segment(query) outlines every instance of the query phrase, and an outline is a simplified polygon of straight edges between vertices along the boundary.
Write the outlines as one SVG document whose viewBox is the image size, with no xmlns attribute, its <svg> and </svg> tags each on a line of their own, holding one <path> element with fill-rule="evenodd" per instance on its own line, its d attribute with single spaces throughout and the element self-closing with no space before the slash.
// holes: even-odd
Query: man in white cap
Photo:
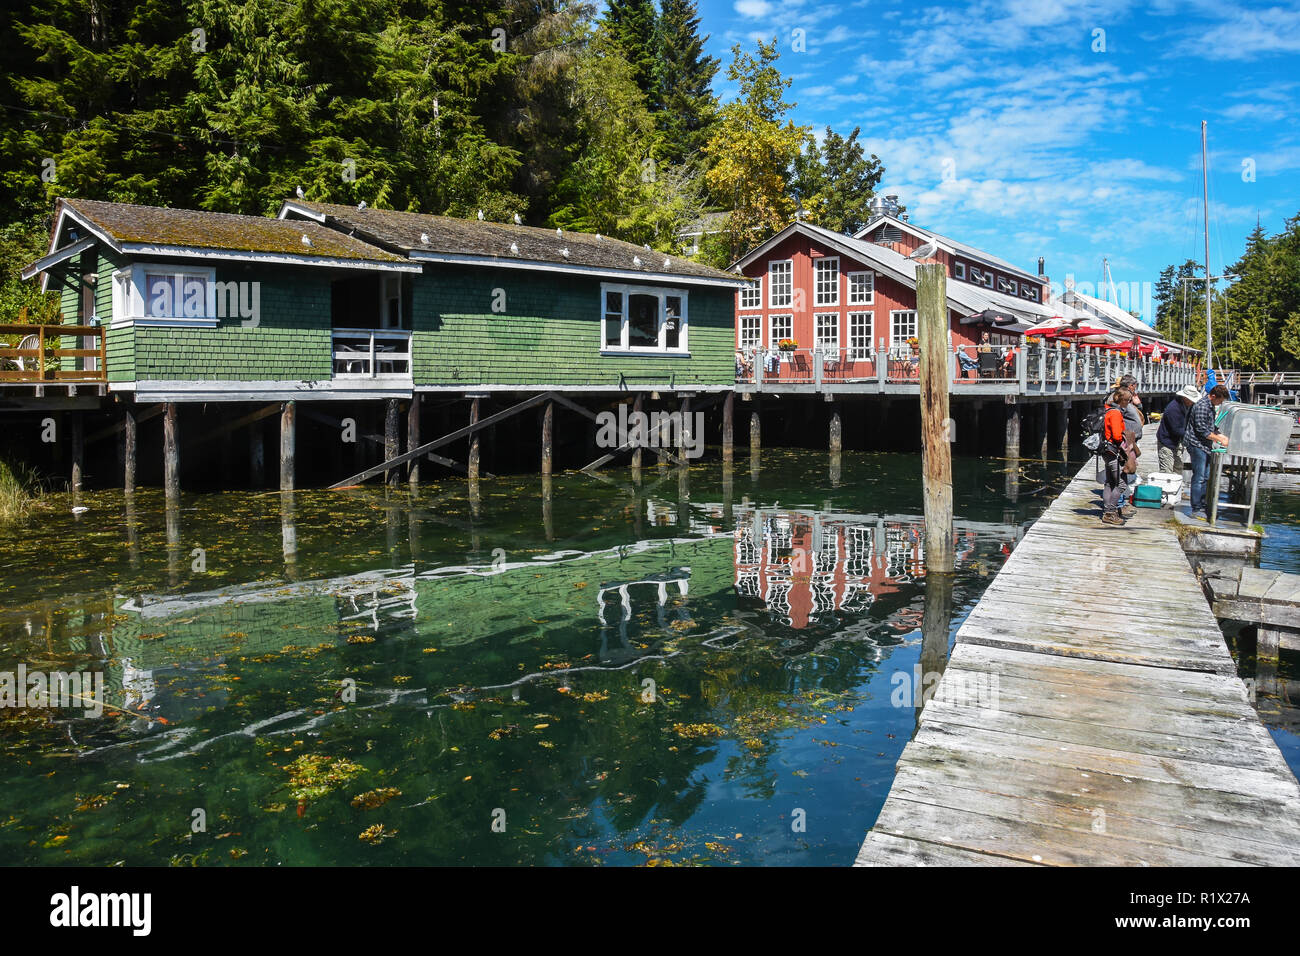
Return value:
<svg viewBox="0 0 1300 956">
<path fill-rule="evenodd" d="M 1186 426 L 1188 411 L 1200 397 L 1200 391 L 1195 385 L 1188 385 L 1181 389 L 1176 396 L 1167 406 L 1162 416 L 1157 434 L 1159 472 L 1164 473 L 1182 475 L 1183 471 L 1182 451 L 1181 447 Z"/>
</svg>

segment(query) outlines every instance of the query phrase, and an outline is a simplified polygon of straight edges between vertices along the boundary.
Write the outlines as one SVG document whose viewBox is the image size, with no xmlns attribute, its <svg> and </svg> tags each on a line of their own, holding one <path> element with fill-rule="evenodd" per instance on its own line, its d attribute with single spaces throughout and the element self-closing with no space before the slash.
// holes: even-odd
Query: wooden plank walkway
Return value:
<svg viewBox="0 0 1300 956">
<path fill-rule="evenodd" d="M 916 733 L 901 755 L 893 787 L 857 858 L 856 865 L 1300 865 L 1300 785 L 1253 709 L 1203 592 L 1162 509 L 1143 509 L 1122 528 L 1100 525 L 1100 486 L 1089 461 L 1021 541 L 960 630 L 934 699 L 925 704 Z M 1146 429 L 1142 460 L 1155 461 L 1155 428 Z"/>
</svg>

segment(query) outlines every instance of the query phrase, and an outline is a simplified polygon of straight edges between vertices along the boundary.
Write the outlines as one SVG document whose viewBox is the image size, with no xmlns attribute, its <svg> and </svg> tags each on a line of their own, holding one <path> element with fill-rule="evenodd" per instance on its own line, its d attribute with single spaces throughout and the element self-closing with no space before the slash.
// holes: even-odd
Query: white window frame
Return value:
<svg viewBox="0 0 1300 956">
<path fill-rule="evenodd" d="M 961 280 L 966 280 L 966 266 L 964 262 L 956 261 L 953 266 L 954 272 L 954 278 Z"/>
<path fill-rule="evenodd" d="M 1008 280 L 1010 292 L 1008 293 L 1013 296 L 1019 296 L 1019 283 L 1013 279 Z"/>
<path fill-rule="evenodd" d="M 739 290 L 738 310 L 757 310 L 762 308 L 762 276 L 748 280 L 750 284 Z M 752 300 L 749 299 L 752 293 Z"/>
<path fill-rule="evenodd" d="M 982 284 L 983 281 L 981 269 L 972 265 L 969 270 L 969 282 L 976 284 Z"/>
<path fill-rule="evenodd" d="M 768 261 L 768 290 L 769 308 L 791 308 L 793 304 L 794 287 L 793 280 L 793 259 Z M 778 301 L 778 289 L 779 283 L 773 267 L 785 266 L 781 271 L 783 276 L 787 279 L 785 301 Z"/>
<path fill-rule="evenodd" d="M 840 294 L 839 289 L 840 261 L 838 256 L 823 256 L 813 260 L 814 283 L 814 306 L 839 306 Z M 823 298 L 822 282 L 827 272 L 831 273 L 831 285 L 829 297 Z"/>
<path fill-rule="evenodd" d="M 848 274 L 848 305 L 874 305 L 874 271 L 856 271 Z M 855 288 L 855 280 L 861 280 L 864 276 L 868 285 L 864 298 L 856 298 L 862 291 Z"/>
<path fill-rule="evenodd" d="M 599 309 L 600 323 L 600 354 L 607 355 L 689 355 L 688 333 L 689 329 L 689 314 L 688 295 L 685 289 L 615 283 L 602 283 L 600 289 Z M 629 346 L 629 333 L 628 308 L 631 295 L 651 295 L 658 299 L 657 338 L 658 345 L 653 346 L 639 345 Z M 620 292 L 622 297 L 620 319 L 620 345 L 608 345 L 607 329 L 608 316 L 613 314 L 606 311 L 607 297 L 608 292 Z M 667 297 L 680 297 L 681 305 L 680 327 L 677 348 L 666 347 L 666 301 Z"/>
<path fill-rule="evenodd" d="M 113 273 L 111 327 L 129 326 L 134 324 L 165 327 L 214 328 L 221 322 L 216 313 L 216 268 L 165 263 L 137 262 Z M 156 316 L 147 314 L 148 291 L 145 287 L 146 276 L 151 274 L 202 280 L 205 284 L 205 301 L 202 315 Z M 227 318 L 240 318 L 236 315 Z"/>
<path fill-rule="evenodd" d="M 742 350 L 750 350 L 760 348 L 762 344 L 763 320 L 761 313 L 753 313 L 738 316 L 738 347 Z"/>
<path fill-rule="evenodd" d="M 814 313 L 814 347 L 824 351 L 832 350 L 837 354 L 840 346 L 840 312 L 834 312 Z M 822 319 L 831 319 L 834 336 L 832 340 L 824 340 L 822 334 Z"/>
<path fill-rule="evenodd" d="M 986 288 L 990 289 L 994 289 L 994 283 L 995 273 L 991 271 L 986 270 L 983 274 L 983 283 Z"/>
<path fill-rule="evenodd" d="M 779 343 L 782 338 L 788 338 L 793 339 L 793 313 L 769 314 L 768 329 L 768 336 L 769 342 L 768 347 L 773 349 L 777 348 Z M 789 335 L 780 335 L 776 334 L 776 328 L 777 320 L 783 320 L 789 331 Z"/>
<path fill-rule="evenodd" d="M 1028 298 L 1033 301 L 1038 302 L 1040 298 L 1040 292 L 1038 287 L 1034 286 L 1027 286 L 1026 289 L 1028 294 Z"/>
<path fill-rule="evenodd" d="M 901 347 L 906 345 L 907 339 L 918 335 L 918 318 L 917 310 L 890 310 L 889 336 L 890 348 L 891 353 L 901 353 Z M 896 335 L 897 317 L 903 315 L 911 315 L 911 331 L 909 335 L 904 335 L 900 341 Z"/>
<path fill-rule="evenodd" d="M 848 360 L 869 360 L 873 358 L 874 350 L 874 311 L 853 311 L 848 314 L 847 330 L 848 334 Z M 866 320 L 865 341 L 865 349 L 855 345 L 854 324 L 855 318 L 860 320 L 863 316 Z"/>
</svg>

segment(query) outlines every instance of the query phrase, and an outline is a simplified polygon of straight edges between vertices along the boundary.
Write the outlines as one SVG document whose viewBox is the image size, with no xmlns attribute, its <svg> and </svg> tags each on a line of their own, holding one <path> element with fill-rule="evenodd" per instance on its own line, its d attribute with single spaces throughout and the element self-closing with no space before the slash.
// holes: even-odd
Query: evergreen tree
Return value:
<svg viewBox="0 0 1300 956">
<path fill-rule="evenodd" d="M 657 118 L 662 137 L 660 157 L 669 163 L 678 164 L 700 158 L 717 114 L 717 101 L 712 92 L 712 82 L 720 64 L 716 58 L 705 55 L 703 47 L 709 36 L 700 37 L 698 8 L 694 0 L 662 0 L 658 39 L 658 80 L 660 109 Z"/>
<path fill-rule="evenodd" d="M 603 26 L 625 60 L 631 65 L 633 80 L 645 97 L 648 108 L 653 111 L 659 108 L 659 60 L 661 47 L 659 43 L 657 14 L 652 0 L 608 0 L 608 6 L 603 22 Z"/>
</svg>

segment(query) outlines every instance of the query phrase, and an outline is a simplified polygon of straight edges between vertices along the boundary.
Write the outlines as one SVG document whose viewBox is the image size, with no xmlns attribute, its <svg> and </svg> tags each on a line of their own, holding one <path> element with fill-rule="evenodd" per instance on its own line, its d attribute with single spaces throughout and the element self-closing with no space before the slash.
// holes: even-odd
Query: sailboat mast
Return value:
<svg viewBox="0 0 1300 956">
<path fill-rule="evenodd" d="M 1208 201 L 1207 126 L 1207 122 L 1202 120 L 1201 127 L 1203 173 L 1205 268 L 1206 351 L 1205 356 L 1207 370 L 1213 367 L 1212 350 L 1211 276 L 1209 262 Z"/>
</svg>

